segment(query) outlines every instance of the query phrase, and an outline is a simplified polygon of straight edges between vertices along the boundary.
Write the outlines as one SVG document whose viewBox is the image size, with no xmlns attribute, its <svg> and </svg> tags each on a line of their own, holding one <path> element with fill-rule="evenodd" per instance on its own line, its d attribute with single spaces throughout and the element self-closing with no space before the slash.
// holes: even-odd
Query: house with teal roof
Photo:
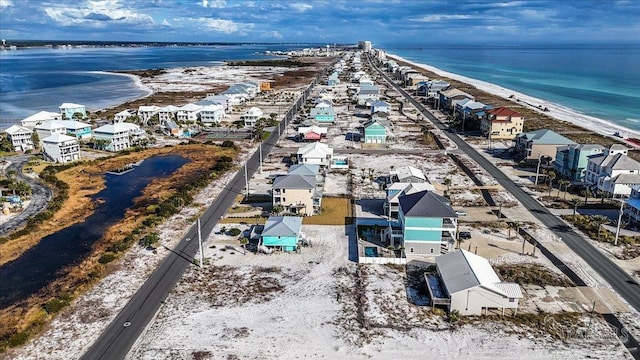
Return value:
<svg viewBox="0 0 640 360">
<path fill-rule="evenodd" d="M 395 137 L 391 130 L 390 122 L 384 120 L 374 119 L 364 124 L 362 140 L 363 139 L 364 143 L 387 143 L 388 140 Z"/>
<path fill-rule="evenodd" d="M 389 228 L 384 230 L 392 246 L 404 246 L 406 256 L 433 256 L 443 254 L 452 250 L 454 246 L 458 227 L 458 216 L 447 200 L 431 191 L 426 190 L 400 196 L 398 200 L 398 222 L 389 221 Z"/>
<path fill-rule="evenodd" d="M 337 71 L 335 72 L 333 72 L 328 78 L 328 82 L 327 80 L 328 86 L 335 86 L 339 84 L 340 84 L 339 75 Z"/>
<path fill-rule="evenodd" d="M 296 251 L 298 247 L 298 241 L 302 240 L 302 217 L 294 216 L 270 216 L 265 223 L 261 236 L 261 245 L 267 247 L 280 249 L 284 251 Z"/>
</svg>

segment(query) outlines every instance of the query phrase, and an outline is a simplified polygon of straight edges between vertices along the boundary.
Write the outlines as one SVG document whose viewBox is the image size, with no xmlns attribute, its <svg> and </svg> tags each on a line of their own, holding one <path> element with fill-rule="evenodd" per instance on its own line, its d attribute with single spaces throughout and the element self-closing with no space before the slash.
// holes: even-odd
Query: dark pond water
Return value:
<svg viewBox="0 0 640 360">
<path fill-rule="evenodd" d="M 163 156 L 146 159 L 138 168 L 123 175 L 106 175 L 106 188 L 94 196 L 101 201 L 94 214 L 88 217 L 84 222 L 76 224 L 44 238 L 35 246 L 27 251 L 19 258 L 0 267 L 0 308 L 4 308 L 14 303 L 25 299 L 38 292 L 62 274 L 65 268 L 80 263 L 91 251 L 93 244 L 102 237 L 107 228 L 123 218 L 127 209 L 133 205 L 133 201 L 152 180 L 170 175 L 188 161 L 184 158 L 179 156 Z"/>
</svg>

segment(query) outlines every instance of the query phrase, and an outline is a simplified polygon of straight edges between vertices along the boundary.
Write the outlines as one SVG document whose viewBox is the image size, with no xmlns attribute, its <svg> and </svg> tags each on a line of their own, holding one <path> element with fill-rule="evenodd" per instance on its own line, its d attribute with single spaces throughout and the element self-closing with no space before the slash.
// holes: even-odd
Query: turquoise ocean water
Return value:
<svg viewBox="0 0 640 360">
<path fill-rule="evenodd" d="M 418 63 L 431 65 L 446 71 L 485 81 L 573 109 L 579 112 L 596 117 L 636 130 L 640 129 L 640 44 L 616 44 L 608 45 L 565 44 L 561 45 L 499 46 L 451 46 L 409 47 L 379 46 L 389 52 Z"/>
</svg>

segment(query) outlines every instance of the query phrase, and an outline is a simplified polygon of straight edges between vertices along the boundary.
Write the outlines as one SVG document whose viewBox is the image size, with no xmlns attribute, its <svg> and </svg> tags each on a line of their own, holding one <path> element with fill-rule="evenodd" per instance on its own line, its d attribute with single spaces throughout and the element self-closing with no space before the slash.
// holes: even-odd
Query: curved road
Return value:
<svg viewBox="0 0 640 360">
<path fill-rule="evenodd" d="M 24 175 L 22 171 L 24 164 L 28 162 L 32 155 L 16 155 L 5 159 L 12 162 L 11 163 L 6 170 L 15 170 L 17 174 L 17 178 L 28 183 L 32 190 L 31 201 L 29 205 L 18 215 L 0 226 L 0 234 L 5 234 L 20 227 L 31 217 L 37 214 L 46 208 L 52 197 L 52 191 L 42 183 Z"/>
<path fill-rule="evenodd" d="M 569 248 L 579 256 L 605 279 L 631 306 L 640 311 L 640 286 L 635 279 L 623 270 L 591 244 L 586 241 L 562 220 L 551 213 L 536 200 L 517 185 L 492 163 L 464 141 L 458 135 L 443 131 L 447 136 L 465 153 L 475 161 L 500 183 L 504 188 L 518 199 L 523 205 L 527 209 L 559 238 L 566 243 Z M 374 66 L 379 73 L 439 129 L 444 130 L 449 128 L 438 119 L 378 68 Z M 634 358 L 639 358 L 640 351 L 634 338 L 630 336 L 625 344 L 631 351 Z M 630 346 L 628 342 L 634 342 L 636 347 Z M 618 328 L 619 333 L 624 329 Z"/>
<path fill-rule="evenodd" d="M 86 360 L 109 359 L 124 359 L 131 347 L 153 317 L 168 293 L 178 281 L 188 266 L 193 265 L 192 261 L 198 250 L 197 229 L 197 220 L 176 247 L 166 257 L 138 291 L 134 295 L 103 333 L 81 358 Z M 200 218 L 202 238 L 207 239 L 218 221 L 233 203 L 237 195 L 242 193 L 246 182 L 243 166 L 230 181 L 228 186 L 215 200 Z M 263 156 L 267 155 L 275 145 L 279 138 L 279 133 L 284 134 L 287 126 L 297 112 L 301 108 L 313 87 L 319 78 L 324 75 L 324 70 L 289 110 L 279 125 L 280 132 L 274 131 L 262 145 L 262 152 Z M 246 162 L 247 172 L 249 180 L 259 167 L 259 151 L 257 151 Z"/>
</svg>

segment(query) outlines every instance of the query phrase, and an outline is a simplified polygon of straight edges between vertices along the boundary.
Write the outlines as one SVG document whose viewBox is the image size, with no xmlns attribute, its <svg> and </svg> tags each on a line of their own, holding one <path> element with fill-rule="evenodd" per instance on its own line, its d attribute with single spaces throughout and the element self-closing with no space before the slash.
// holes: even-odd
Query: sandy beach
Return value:
<svg viewBox="0 0 640 360">
<path fill-rule="evenodd" d="M 623 137 L 640 138 L 640 131 L 634 130 L 618 125 L 609 121 L 584 114 L 578 111 L 558 104 L 524 94 L 495 84 L 449 72 L 432 66 L 414 62 L 399 56 L 391 54 L 387 54 L 388 57 L 408 63 L 414 66 L 437 74 L 446 77 L 470 84 L 483 91 L 503 98 L 528 107 L 548 116 L 558 120 L 565 121 L 605 136 L 612 136 L 617 130 Z M 549 111 L 541 111 L 540 108 L 545 108 Z"/>
</svg>

